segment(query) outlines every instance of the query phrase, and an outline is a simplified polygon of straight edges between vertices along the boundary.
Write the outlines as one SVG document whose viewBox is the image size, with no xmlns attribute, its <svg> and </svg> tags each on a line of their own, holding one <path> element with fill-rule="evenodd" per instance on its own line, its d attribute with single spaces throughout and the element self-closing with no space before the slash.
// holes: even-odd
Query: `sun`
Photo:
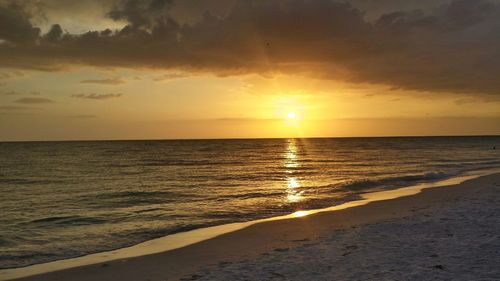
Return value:
<svg viewBox="0 0 500 281">
<path fill-rule="evenodd" d="M 287 116 L 289 120 L 290 119 L 295 119 L 296 115 L 295 112 L 288 112 Z"/>
</svg>

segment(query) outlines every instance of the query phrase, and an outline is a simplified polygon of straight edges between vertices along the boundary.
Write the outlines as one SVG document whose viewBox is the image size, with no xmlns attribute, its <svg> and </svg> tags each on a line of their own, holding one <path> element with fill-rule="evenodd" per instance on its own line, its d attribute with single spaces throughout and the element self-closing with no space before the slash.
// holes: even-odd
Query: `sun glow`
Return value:
<svg viewBox="0 0 500 281">
<path fill-rule="evenodd" d="M 306 211 L 297 211 L 293 213 L 292 216 L 297 218 L 306 216 L 310 214 L 312 212 Z"/>
<path fill-rule="evenodd" d="M 299 120 L 302 118 L 302 114 L 300 119 L 296 112 L 297 111 L 284 111 L 287 112 L 286 115 L 285 121 L 288 127 L 297 128 L 298 128 L 299 124 Z"/>
</svg>

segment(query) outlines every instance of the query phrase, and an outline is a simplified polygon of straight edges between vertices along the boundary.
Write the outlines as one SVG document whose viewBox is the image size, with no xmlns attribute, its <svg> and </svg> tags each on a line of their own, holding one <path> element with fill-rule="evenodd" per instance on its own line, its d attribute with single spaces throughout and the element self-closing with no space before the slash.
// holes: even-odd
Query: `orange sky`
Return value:
<svg viewBox="0 0 500 281">
<path fill-rule="evenodd" d="M 152 9 L 153 2 L 145 0 L 134 6 L 127 1 L 90 1 L 69 7 L 59 0 L 48 0 L 45 6 L 37 6 L 36 1 L 26 1 L 25 6 L 13 6 L 12 1 L 1 0 L 0 16 L 10 14 L 8 27 L 0 28 L 0 140 L 124 139 L 203 138 L 331 137 L 360 136 L 500 134 L 500 85 L 494 77 L 500 62 L 500 40 L 490 40 L 491 32 L 500 28 L 500 19 L 490 14 L 500 13 L 498 1 L 484 1 L 485 5 L 452 1 L 429 1 L 398 3 L 383 0 L 375 4 L 360 0 L 343 3 L 332 1 L 288 1 L 272 2 L 208 1 L 202 6 L 166 1 L 163 6 Z M 431 18 L 433 26 L 421 25 L 422 20 Z M 293 121 L 286 117 L 291 111 L 297 116 Z M 298 16 L 307 19 L 298 24 L 295 20 Z M 211 16 L 202 16 L 204 11 L 210 11 Z M 420 14 L 411 9 L 422 9 Z"/>
</svg>

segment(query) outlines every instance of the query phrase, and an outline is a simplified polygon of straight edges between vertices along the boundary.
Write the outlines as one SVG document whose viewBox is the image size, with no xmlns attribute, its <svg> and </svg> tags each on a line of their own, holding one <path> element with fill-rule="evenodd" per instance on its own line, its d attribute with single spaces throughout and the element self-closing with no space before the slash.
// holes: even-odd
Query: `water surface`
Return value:
<svg viewBox="0 0 500 281">
<path fill-rule="evenodd" d="M 0 264 L 0 268 L 16 267 L 83 255 L 127 246 L 158 237 L 197 228 L 282 215 L 300 210 L 317 209 L 357 199 L 364 193 L 376 190 L 392 189 L 424 182 L 436 181 L 468 172 L 500 166 L 500 153 L 492 147 L 500 147 L 500 137 L 436 137 L 432 138 L 375 138 L 307 139 L 214 140 L 152 141 L 50 142 L 0 143 Z"/>
</svg>

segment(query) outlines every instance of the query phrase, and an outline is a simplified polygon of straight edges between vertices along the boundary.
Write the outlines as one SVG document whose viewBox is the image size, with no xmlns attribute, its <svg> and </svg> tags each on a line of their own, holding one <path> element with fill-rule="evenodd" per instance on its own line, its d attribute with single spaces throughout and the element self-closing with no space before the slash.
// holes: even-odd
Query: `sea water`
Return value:
<svg viewBox="0 0 500 281">
<path fill-rule="evenodd" d="M 500 137 L 409 137 L 405 138 L 342 138 L 298 139 L 114 141 L 64 142 L 30 142 L 0 143 L 0 268 L 18 267 L 115 249 L 136 244 L 154 238 L 198 228 L 283 215 L 301 210 L 322 208 L 358 199 L 361 194 L 377 190 L 391 189 L 458 176 L 471 171 L 500 167 L 500 147 Z"/>
</svg>

